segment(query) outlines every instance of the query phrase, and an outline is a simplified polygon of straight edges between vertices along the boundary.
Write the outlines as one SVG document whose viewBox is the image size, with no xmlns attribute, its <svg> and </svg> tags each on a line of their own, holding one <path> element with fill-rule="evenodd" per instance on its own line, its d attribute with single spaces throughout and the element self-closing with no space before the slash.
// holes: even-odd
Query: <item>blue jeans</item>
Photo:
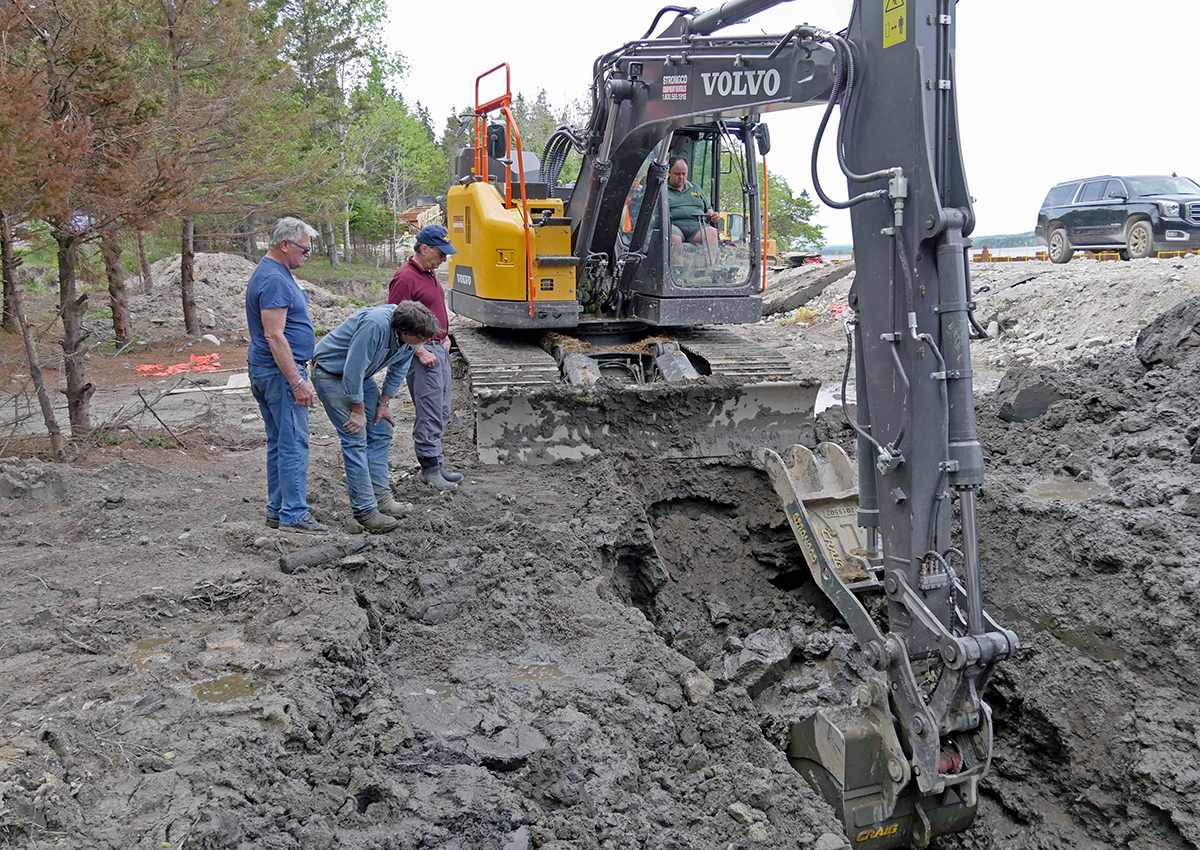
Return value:
<svg viewBox="0 0 1200 850">
<path fill-rule="evenodd" d="M 414 355 L 406 379 L 415 410 L 415 420 L 412 434 L 415 453 L 418 459 L 434 460 L 439 464 L 444 462 L 442 436 L 450 420 L 452 379 L 449 354 L 440 342 L 430 341 L 424 346 L 436 355 L 437 361 L 433 367 L 424 367 Z"/>
<path fill-rule="evenodd" d="M 265 424 L 267 439 L 267 480 L 268 490 L 267 515 L 278 519 L 281 525 L 295 525 L 309 513 L 306 497 L 309 451 L 308 408 L 298 406 L 287 380 L 277 366 L 264 367 L 250 365 L 249 371 L 252 393 L 257 402 Z M 304 366 L 300 365 L 300 375 L 305 376 Z"/>
<path fill-rule="evenodd" d="M 363 379 L 362 387 L 366 426 L 353 435 L 342 430 L 352 411 L 352 404 L 345 394 L 342 379 L 318 368 L 313 370 L 313 385 L 317 396 L 338 433 L 341 441 L 347 485 L 353 514 L 360 519 L 377 511 L 379 498 L 385 500 L 391 496 L 388 474 L 388 461 L 393 433 L 392 423 L 382 417 L 378 423 L 373 423 L 380 394 L 379 389 L 373 377 Z"/>
</svg>

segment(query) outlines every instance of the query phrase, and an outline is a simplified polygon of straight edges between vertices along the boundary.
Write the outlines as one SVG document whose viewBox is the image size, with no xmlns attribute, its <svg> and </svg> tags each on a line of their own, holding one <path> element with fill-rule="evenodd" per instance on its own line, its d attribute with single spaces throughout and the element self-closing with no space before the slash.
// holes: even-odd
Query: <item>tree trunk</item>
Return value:
<svg viewBox="0 0 1200 850">
<path fill-rule="evenodd" d="M 63 324 L 63 337 L 60 343 L 64 353 L 64 368 L 69 418 L 73 437 L 80 438 L 90 433 L 89 401 L 95 387 L 87 381 L 84 343 L 89 333 L 83 325 L 87 307 L 87 294 L 76 295 L 76 268 L 77 238 L 74 233 L 56 227 L 55 239 L 58 245 L 58 261 L 61 317 Z"/>
<path fill-rule="evenodd" d="M 0 270 L 3 280 L 3 301 L 2 320 L 0 320 L 0 329 L 7 330 L 18 330 L 18 323 L 16 313 L 16 291 L 15 273 L 19 263 L 14 257 L 12 247 L 12 241 L 13 237 L 9 220 L 6 214 L 0 211 Z"/>
<path fill-rule="evenodd" d="M 336 235 L 332 223 L 326 222 L 323 226 L 325 233 L 325 238 L 328 244 L 328 257 L 331 267 L 336 268 L 340 266 L 340 260 L 336 240 Z"/>
<path fill-rule="evenodd" d="M 192 220 L 193 231 L 192 233 L 193 249 L 195 253 L 212 253 L 216 250 L 213 238 L 210 234 L 196 231 L 194 217 Z"/>
<path fill-rule="evenodd" d="M 132 323 L 123 271 L 120 262 L 121 247 L 111 232 L 102 235 L 101 244 L 101 251 L 105 266 L 107 276 L 113 327 L 118 349 L 126 345 L 132 338 Z"/>
<path fill-rule="evenodd" d="M 254 262 L 258 261 L 255 255 L 255 232 L 253 215 L 251 215 L 239 223 L 237 229 L 239 236 L 238 240 L 241 246 L 242 251 L 242 255 L 247 261 Z"/>
<path fill-rule="evenodd" d="M 344 254 L 347 262 L 352 262 L 353 251 L 352 247 L 350 227 L 350 218 L 351 206 L 348 200 L 344 204 L 343 240 Z"/>
<path fill-rule="evenodd" d="M 312 567 L 331 562 L 371 547 L 372 542 L 368 534 L 362 534 L 359 538 L 338 543 L 328 542 L 283 555 L 279 559 L 281 571 L 287 574 L 294 574 L 306 572 Z"/>
<path fill-rule="evenodd" d="M 140 273 L 141 277 L 142 294 L 151 294 L 153 286 L 152 274 L 146 246 L 145 232 L 139 228 L 136 232 L 136 238 Z"/>
<path fill-rule="evenodd" d="M 186 332 L 190 335 L 197 336 L 201 335 L 201 329 L 194 294 L 194 217 L 189 216 L 184 219 L 183 226 L 181 252 L 181 293 Z"/>
<path fill-rule="evenodd" d="M 22 334 L 31 376 L 49 437 L 52 451 L 57 462 L 65 462 L 66 458 L 63 439 L 43 377 L 32 332 L 26 322 L 20 302 L 19 290 L 14 282 L 10 295 L 11 302 L 6 298 L 6 308 L 10 303 L 16 324 Z"/>
<path fill-rule="evenodd" d="M 389 259 L 390 263 L 393 267 L 397 265 L 397 255 L 396 251 L 398 234 L 396 224 L 397 216 L 393 213 L 391 221 L 391 237 L 389 240 Z"/>
</svg>

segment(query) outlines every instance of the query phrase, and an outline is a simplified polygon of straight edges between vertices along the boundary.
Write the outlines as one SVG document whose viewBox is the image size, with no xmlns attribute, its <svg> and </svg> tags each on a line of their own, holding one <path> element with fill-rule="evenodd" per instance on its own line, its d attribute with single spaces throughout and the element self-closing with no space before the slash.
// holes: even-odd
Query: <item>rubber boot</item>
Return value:
<svg viewBox="0 0 1200 850">
<path fill-rule="evenodd" d="M 441 467 L 436 465 L 431 467 L 422 467 L 417 476 L 421 482 L 441 490 L 451 490 L 456 489 L 457 484 L 444 478 L 441 472 Z"/>
<path fill-rule="evenodd" d="M 447 481 L 456 484 L 463 479 L 463 474 L 459 472 L 447 469 L 444 464 L 439 464 L 439 469 L 442 477 Z"/>
</svg>

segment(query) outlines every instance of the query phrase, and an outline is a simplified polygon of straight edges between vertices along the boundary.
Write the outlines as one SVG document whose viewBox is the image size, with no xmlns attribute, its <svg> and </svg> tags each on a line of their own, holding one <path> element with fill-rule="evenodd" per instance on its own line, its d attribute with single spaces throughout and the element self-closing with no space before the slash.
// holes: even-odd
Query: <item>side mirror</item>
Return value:
<svg viewBox="0 0 1200 850">
<path fill-rule="evenodd" d="M 760 156 L 765 156 L 769 151 L 771 147 L 769 129 L 767 125 L 760 123 L 754 129 L 754 135 Z"/>
</svg>

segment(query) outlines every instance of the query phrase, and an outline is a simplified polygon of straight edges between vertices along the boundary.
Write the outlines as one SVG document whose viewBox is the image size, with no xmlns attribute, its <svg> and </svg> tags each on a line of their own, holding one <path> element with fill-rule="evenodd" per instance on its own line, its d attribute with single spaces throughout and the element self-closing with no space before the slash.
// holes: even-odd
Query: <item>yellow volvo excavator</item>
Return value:
<svg viewBox="0 0 1200 850">
<path fill-rule="evenodd" d="M 777 491 L 815 583 L 828 595 L 853 631 L 867 671 L 853 704 L 793 718 L 787 757 L 839 813 L 854 848 L 920 847 L 971 824 L 992 754 L 992 715 L 982 696 L 993 669 L 1018 649 L 1018 638 L 983 610 L 976 509 L 984 462 L 976 436 L 969 345 L 974 325 L 966 257 L 975 220 L 958 143 L 955 77 L 955 4 L 949 0 L 859 0 L 844 31 L 802 24 L 776 36 L 723 36 L 721 30 L 781 0 L 733 0 L 707 12 L 665 7 L 644 36 L 596 59 L 591 120 L 586 128 L 560 128 L 539 159 L 523 150 L 513 118 L 507 68 L 503 95 L 477 103 L 475 143 L 461 154 L 447 206 L 456 253 L 451 270 L 451 309 L 479 324 L 455 333 L 478 398 L 480 458 L 524 462 L 584 456 L 615 444 L 655 454 L 737 454 L 751 444 Z M 755 164 L 771 145 L 763 114 L 804 105 L 824 106 L 812 162 L 834 111 L 840 112 L 834 145 L 848 188 L 846 199 L 832 199 L 812 174 L 821 201 L 851 211 L 856 264 L 847 330 L 858 403 L 849 416 L 859 439 L 856 460 L 806 434 L 816 386 L 735 334 L 729 326 L 760 320 L 762 245 Z M 741 244 L 680 244 L 672 235 L 665 175 L 674 156 L 687 157 L 692 177 L 709 199 L 740 197 L 748 238 Z M 562 187 L 557 178 L 571 148 L 583 156 L 578 179 Z"/>
</svg>

